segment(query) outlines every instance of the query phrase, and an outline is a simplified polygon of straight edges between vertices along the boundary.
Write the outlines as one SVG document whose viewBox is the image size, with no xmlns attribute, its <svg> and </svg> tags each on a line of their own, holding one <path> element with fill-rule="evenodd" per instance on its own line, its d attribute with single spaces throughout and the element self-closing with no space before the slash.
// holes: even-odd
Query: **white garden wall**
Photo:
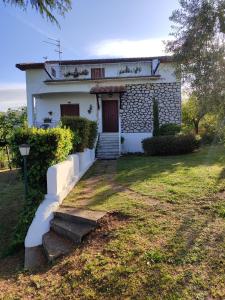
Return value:
<svg viewBox="0 0 225 300">
<path fill-rule="evenodd" d="M 121 133 L 121 136 L 124 137 L 124 142 L 121 146 L 121 152 L 123 153 L 127 153 L 144 152 L 142 146 L 142 140 L 146 138 L 152 137 L 152 133 L 148 133 Z"/>
<path fill-rule="evenodd" d="M 53 212 L 56 210 L 78 181 L 90 167 L 94 163 L 95 159 L 95 150 L 87 149 L 83 152 L 71 155 L 64 161 L 49 168 L 47 172 L 47 193 L 45 196 L 45 198 L 38 208 L 36 212 L 35 216 L 30 226 L 25 239 L 25 248 L 35 247 L 42 244 L 42 237 L 45 233 L 49 231 L 50 227 L 50 222 L 53 217 Z"/>
</svg>

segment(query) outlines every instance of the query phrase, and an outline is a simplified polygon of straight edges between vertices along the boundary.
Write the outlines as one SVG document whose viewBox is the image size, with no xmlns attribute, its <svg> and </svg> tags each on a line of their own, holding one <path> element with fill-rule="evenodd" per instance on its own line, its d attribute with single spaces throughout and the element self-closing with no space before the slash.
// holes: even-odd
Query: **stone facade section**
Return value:
<svg viewBox="0 0 225 300">
<path fill-rule="evenodd" d="M 124 133 L 138 133 L 151 132 L 152 130 L 153 107 L 152 102 L 152 92 L 149 88 L 147 84 L 138 84 L 134 85 L 127 85 L 127 91 L 122 95 L 121 100 L 121 108 L 120 112 L 121 118 L 121 131 Z"/>
<path fill-rule="evenodd" d="M 159 115 L 159 123 L 160 125 L 170 123 L 181 124 L 181 87 L 180 83 L 168 83 L 164 84 L 152 84 L 151 86 L 151 90 L 153 90 L 154 98 L 158 101 Z"/>
<path fill-rule="evenodd" d="M 158 100 L 159 112 L 159 120 L 160 124 L 170 123 L 174 123 L 181 124 L 181 92 L 180 83 L 153 83 L 149 84 L 141 84 L 127 85 L 127 91 L 122 95 L 121 100 L 121 108 L 120 112 L 121 118 L 121 133 L 144 133 L 153 131 L 153 99 Z"/>
</svg>

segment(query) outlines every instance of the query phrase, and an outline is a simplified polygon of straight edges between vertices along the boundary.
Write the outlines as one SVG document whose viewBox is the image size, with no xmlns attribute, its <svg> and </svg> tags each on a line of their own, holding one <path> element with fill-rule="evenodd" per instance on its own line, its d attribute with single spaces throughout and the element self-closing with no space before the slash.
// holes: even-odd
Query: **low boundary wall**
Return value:
<svg viewBox="0 0 225 300">
<path fill-rule="evenodd" d="M 45 233 L 49 231 L 50 227 L 50 222 L 53 217 L 53 213 L 59 206 L 75 185 L 79 180 L 95 161 L 95 149 L 85 149 L 85 151 L 83 152 L 70 155 L 66 160 L 49 168 L 47 172 L 47 193 L 44 199 L 36 211 L 35 216 L 28 230 L 25 240 L 25 266 L 27 265 L 26 260 L 30 261 L 29 260 L 30 253 L 33 251 L 28 251 L 34 249 L 42 244 L 42 237 Z"/>
</svg>

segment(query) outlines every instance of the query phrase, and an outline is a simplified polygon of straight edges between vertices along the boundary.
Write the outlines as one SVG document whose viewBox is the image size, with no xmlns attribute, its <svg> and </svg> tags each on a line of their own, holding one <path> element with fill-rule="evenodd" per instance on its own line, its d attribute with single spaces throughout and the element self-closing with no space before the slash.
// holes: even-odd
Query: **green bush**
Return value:
<svg viewBox="0 0 225 300">
<path fill-rule="evenodd" d="M 73 133 L 68 129 L 59 128 L 47 129 L 48 130 L 33 128 L 27 129 L 17 129 L 11 139 L 10 144 L 14 154 L 14 162 L 17 167 L 21 167 L 21 171 L 23 170 L 22 165 L 23 161 L 19 152 L 19 144 L 29 143 L 30 147 L 30 153 L 27 159 L 28 190 L 28 194 L 23 211 L 20 216 L 18 224 L 15 230 L 14 240 L 11 248 L 12 251 L 23 245 L 24 239 L 28 228 L 31 223 L 37 208 L 43 199 L 47 189 L 46 175 L 49 167 L 66 159 L 72 148 Z"/>
<path fill-rule="evenodd" d="M 94 147 L 95 142 L 97 137 L 97 122 L 93 121 L 89 121 L 89 136 L 88 147 L 89 149 L 93 149 Z"/>
<path fill-rule="evenodd" d="M 70 128 L 74 134 L 73 145 L 73 152 L 83 152 L 85 148 L 88 148 L 89 144 L 89 143 L 90 121 L 85 118 L 79 117 L 74 117 L 66 116 L 61 118 L 62 126 L 65 126 L 66 128 Z"/>
<path fill-rule="evenodd" d="M 18 167 L 22 167 L 22 161 L 18 146 L 21 144 L 28 143 L 30 146 L 30 153 L 27 159 L 28 177 L 28 182 L 31 187 L 42 187 L 44 192 L 46 191 L 46 172 L 49 167 L 66 159 L 72 148 L 72 140 L 73 136 L 72 132 L 68 129 L 57 128 L 47 129 L 48 130 L 33 128 L 27 129 L 20 129 L 16 130 L 11 140 L 11 147 L 14 153 L 14 162 Z"/>
<path fill-rule="evenodd" d="M 174 135 L 178 134 L 181 130 L 181 126 L 177 124 L 173 123 L 167 123 L 169 124 L 164 124 L 160 126 L 159 131 L 159 135 L 163 136 L 166 135 Z"/>
<path fill-rule="evenodd" d="M 169 136 L 161 136 L 144 139 L 142 142 L 143 147 L 144 151 L 147 155 L 176 155 L 190 153 L 194 151 L 195 149 L 199 147 L 199 143 L 195 137 L 194 135 L 181 135 L 175 136 L 171 135 Z"/>
</svg>

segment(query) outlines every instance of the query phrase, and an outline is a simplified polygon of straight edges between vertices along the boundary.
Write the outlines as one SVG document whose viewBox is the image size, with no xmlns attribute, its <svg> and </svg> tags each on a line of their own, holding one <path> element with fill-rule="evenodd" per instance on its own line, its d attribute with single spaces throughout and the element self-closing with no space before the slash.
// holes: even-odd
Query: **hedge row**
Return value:
<svg viewBox="0 0 225 300">
<path fill-rule="evenodd" d="M 199 147 L 199 143 L 194 135 L 178 135 L 176 136 L 172 135 L 168 135 L 166 136 L 160 136 L 144 139 L 142 142 L 143 147 L 144 151 L 147 155 L 176 155 L 190 153 L 194 151 L 195 149 Z"/>
<path fill-rule="evenodd" d="M 23 171 L 22 165 L 23 161 L 19 151 L 19 145 L 25 143 L 30 145 L 30 153 L 27 159 L 28 191 L 28 195 L 25 202 L 25 206 L 21 215 L 17 226 L 15 230 L 14 239 L 9 252 L 12 252 L 23 245 L 25 236 L 34 216 L 37 208 L 43 199 L 47 189 L 46 174 L 49 167 L 66 159 L 72 148 L 73 133 L 68 129 L 59 128 L 47 129 L 48 130 L 33 128 L 27 129 L 17 129 L 14 134 L 11 140 L 11 147 L 14 154 L 14 162 L 16 166 L 21 167 L 21 171 Z"/>
<path fill-rule="evenodd" d="M 94 148 L 94 144 L 97 136 L 97 124 L 95 121 L 91 121 L 85 118 L 79 117 L 73 117 L 65 116 L 67 117 L 62 117 L 61 121 L 63 126 L 67 127 L 65 128 L 70 128 L 73 133 L 74 133 L 73 146 L 73 152 L 83 152 L 85 148 L 89 148 L 92 149 Z"/>
</svg>

